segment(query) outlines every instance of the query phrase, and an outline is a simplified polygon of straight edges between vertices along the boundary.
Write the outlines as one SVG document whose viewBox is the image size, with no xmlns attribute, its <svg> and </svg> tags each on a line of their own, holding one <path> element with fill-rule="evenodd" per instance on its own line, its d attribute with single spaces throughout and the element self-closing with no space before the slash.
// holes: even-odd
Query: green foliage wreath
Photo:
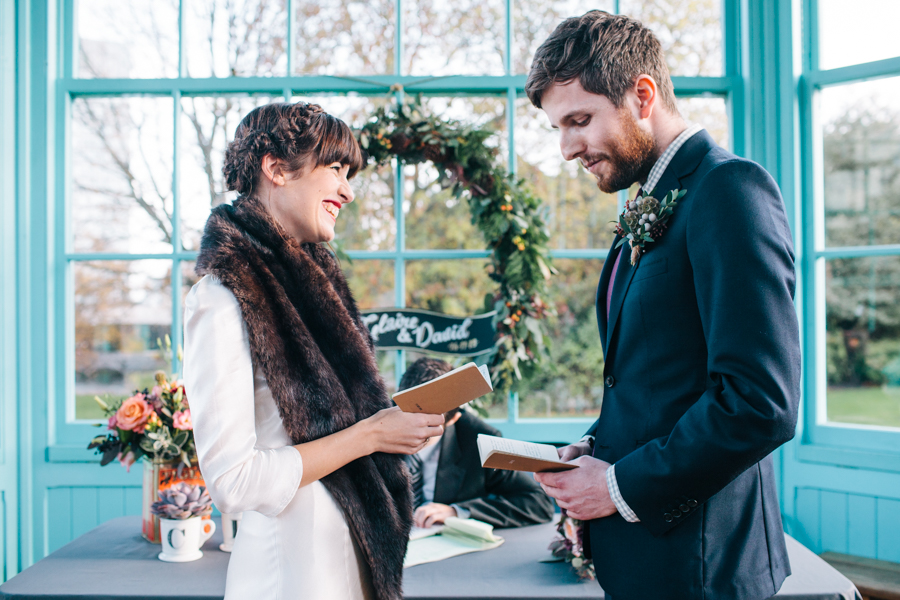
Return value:
<svg viewBox="0 0 900 600">
<path fill-rule="evenodd" d="M 491 252 L 489 276 L 498 284 L 497 292 L 485 296 L 485 311 L 497 310 L 494 320 L 497 334 L 493 351 L 486 356 L 495 391 L 503 393 L 515 390 L 522 379 L 530 377 L 548 357 L 549 338 L 544 321 L 554 310 L 543 301 L 553 270 L 547 247 L 549 237 L 540 200 L 526 189 L 523 180 L 518 180 L 497 163 L 496 150 L 484 144 L 495 132 L 467 126 L 457 121 L 443 120 L 427 112 L 420 99 L 413 97 L 379 108 L 358 133 L 359 142 L 368 155 L 368 161 L 380 165 L 388 163 L 395 157 L 403 164 L 415 164 L 430 161 L 438 168 L 441 185 L 452 188 L 454 195 L 467 198 L 473 224 L 481 230 L 487 247 Z"/>
</svg>

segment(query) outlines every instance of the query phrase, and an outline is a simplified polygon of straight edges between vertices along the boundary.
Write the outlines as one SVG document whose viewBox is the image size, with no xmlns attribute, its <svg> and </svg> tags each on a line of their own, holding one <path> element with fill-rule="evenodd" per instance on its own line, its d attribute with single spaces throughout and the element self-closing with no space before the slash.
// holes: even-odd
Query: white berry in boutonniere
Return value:
<svg viewBox="0 0 900 600">
<path fill-rule="evenodd" d="M 632 266 L 637 263 L 641 255 L 647 251 L 646 245 L 657 240 L 667 228 L 666 224 L 673 213 L 679 199 L 686 195 L 686 190 L 676 190 L 669 191 L 661 202 L 652 196 L 652 191 L 648 194 L 644 194 L 643 189 L 635 199 L 626 202 L 625 208 L 619 217 L 616 227 L 616 233 L 622 238 L 616 246 L 621 247 L 626 241 L 630 242 L 632 250 L 630 260 Z"/>
</svg>

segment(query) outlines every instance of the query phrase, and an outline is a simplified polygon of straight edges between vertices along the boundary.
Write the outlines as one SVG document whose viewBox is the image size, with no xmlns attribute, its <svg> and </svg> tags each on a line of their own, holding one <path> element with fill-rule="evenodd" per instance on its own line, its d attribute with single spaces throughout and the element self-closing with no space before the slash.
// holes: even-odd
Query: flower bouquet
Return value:
<svg viewBox="0 0 900 600">
<path fill-rule="evenodd" d="M 189 468 L 196 460 L 196 452 L 192 430 L 191 413 L 182 383 L 174 379 L 170 382 L 163 371 L 156 372 L 156 385 L 150 390 L 137 391 L 129 398 L 110 404 L 99 398 L 95 398 L 107 417 L 107 433 L 93 438 L 87 447 L 102 455 L 101 466 L 105 466 L 116 459 L 129 470 L 136 460 L 145 457 L 155 463 L 179 463 Z"/>
<path fill-rule="evenodd" d="M 550 544 L 549 549 L 554 557 L 569 562 L 579 579 L 595 579 L 596 575 L 592 561 L 584 557 L 583 540 L 583 533 L 584 523 L 568 516 L 563 508 L 561 517 L 557 527 L 557 535 Z"/>
<path fill-rule="evenodd" d="M 173 376 L 171 382 L 161 370 L 156 373 L 156 385 L 150 390 L 136 391 L 131 397 L 113 403 L 94 397 L 107 417 L 107 432 L 92 439 L 88 447 L 101 455 L 101 465 L 105 466 L 116 459 L 128 469 L 139 459 L 144 459 L 142 502 L 142 535 L 151 543 L 160 543 L 160 520 L 150 509 L 160 491 L 182 482 L 203 485 L 203 478 L 198 467 L 190 409 L 183 385 Z"/>
</svg>

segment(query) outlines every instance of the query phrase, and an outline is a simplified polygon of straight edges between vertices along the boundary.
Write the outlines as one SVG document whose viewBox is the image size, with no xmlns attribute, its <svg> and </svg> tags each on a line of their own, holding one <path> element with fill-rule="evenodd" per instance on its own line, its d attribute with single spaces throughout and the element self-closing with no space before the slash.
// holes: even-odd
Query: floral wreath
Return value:
<svg viewBox="0 0 900 600">
<path fill-rule="evenodd" d="M 382 166 L 396 157 L 401 164 L 417 164 L 430 161 L 438 168 L 440 184 L 450 188 L 456 197 L 466 196 L 473 222 L 483 234 L 487 249 L 491 251 L 489 276 L 498 286 L 496 292 L 485 299 L 485 312 L 497 311 L 493 321 L 496 331 L 495 348 L 484 358 L 491 372 L 494 391 L 502 393 L 515 390 L 521 380 L 533 374 L 548 357 L 549 338 L 544 320 L 555 311 L 541 299 L 554 272 L 547 247 L 549 236 L 541 200 L 524 187 L 524 182 L 507 173 L 496 161 L 496 151 L 483 143 L 495 132 L 465 125 L 457 121 L 441 119 L 425 110 L 420 97 L 407 97 L 377 109 L 373 116 L 357 133 L 360 144 L 367 155 L 367 162 Z"/>
</svg>

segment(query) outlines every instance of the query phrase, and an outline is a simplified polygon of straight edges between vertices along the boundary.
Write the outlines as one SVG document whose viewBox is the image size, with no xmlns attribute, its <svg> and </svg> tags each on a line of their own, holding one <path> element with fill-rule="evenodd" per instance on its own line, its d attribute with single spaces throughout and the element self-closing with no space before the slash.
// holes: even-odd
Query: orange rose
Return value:
<svg viewBox="0 0 900 600">
<path fill-rule="evenodd" d="M 116 413 L 116 423 L 118 428 L 124 430 L 132 430 L 138 433 L 143 433 L 144 427 L 152 411 L 152 407 L 146 402 L 142 393 L 138 393 L 124 401 Z"/>
</svg>

